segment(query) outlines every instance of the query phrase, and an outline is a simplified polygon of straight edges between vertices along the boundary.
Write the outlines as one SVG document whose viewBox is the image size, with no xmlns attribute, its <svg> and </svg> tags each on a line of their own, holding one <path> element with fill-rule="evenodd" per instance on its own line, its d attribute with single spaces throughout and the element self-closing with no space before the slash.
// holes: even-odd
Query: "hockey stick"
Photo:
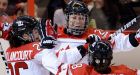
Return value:
<svg viewBox="0 0 140 75">
<path fill-rule="evenodd" d="M 41 47 L 43 48 L 47 47 L 48 48 L 53 48 L 54 46 L 54 44 L 55 46 L 57 42 L 56 39 L 57 36 L 55 31 L 51 24 L 51 20 L 44 18 L 40 21 L 39 28 L 39 29 L 41 36 Z"/>
<path fill-rule="evenodd" d="M 139 22 L 137 21 L 140 21 L 140 16 L 137 16 L 137 17 L 133 19 L 129 22 L 127 23 L 122 27 L 112 34 L 110 38 L 109 37 L 109 41 L 110 39 L 115 37 L 116 36 L 120 33 L 121 33 L 125 30 L 131 26 L 135 25 Z"/>
<path fill-rule="evenodd" d="M 51 20 L 50 19 L 42 18 L 42 20 L 41 20 L 39 25 L 41 36 L 41 38 L 43 38 L 47 36 L 51 36 L 56 39 L 57 37 L 56 33 L 57 35 L 57 25 L 52 26 L 51 24 Z"/>
<path fill-rule="evenodd" d="M 2 57 L 2 59 L 6 67 L 6 73 L 9 74 L 9 70 L 7 62 L 4 51 L 2 47 L 1 42 L 0 43 L 0 53 Z"/>
<path fill-rule="evenodd" d="M 45 38 L 47 36 L 46 31 L 45 27 L 46 29 L 45 21 L 46 23 L 46 19 L 41 19 L 40 22 L 39 26 L 39 30 L 41 35 L 41 38 Z"/>
</svg>

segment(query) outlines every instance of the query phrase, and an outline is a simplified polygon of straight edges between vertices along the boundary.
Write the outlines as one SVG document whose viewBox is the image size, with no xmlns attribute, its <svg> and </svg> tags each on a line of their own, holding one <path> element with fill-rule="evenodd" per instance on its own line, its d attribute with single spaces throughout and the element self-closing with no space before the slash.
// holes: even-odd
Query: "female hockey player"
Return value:
<svg viewBox="0 0 140 75">
<path fill-rule="evenodd" d="M 56 75 L 103 75 L 101 74 L 110 75 L 122 75 L 120 74 L 125 75 L 139 75 L 139 71 L 137 70 L 135 70 L 131 69 L 124 65 L 120 65 L 116 66 L 111 65 L 111 60 L 113 59 L 113 55 L 112 46 L 108 41 L 100 40 L 101 41 L 97 41 L 92 44 L 89 45 L 88 52 L 89 53 L 88 60 L 89 65 L 83 63 L 77 64 L 73 64 L 63 63 L 57 59 L 57 58 L 52 50 L 48 50 L 48 53 L 43 56 L 42 61 L 44 67 L 49 70 Z M 49 62 L 53 62 L 54 63 L 49 63 Z M 51 58 L 50 59 L 50 60 L 47 59 Z"/>
</svg>

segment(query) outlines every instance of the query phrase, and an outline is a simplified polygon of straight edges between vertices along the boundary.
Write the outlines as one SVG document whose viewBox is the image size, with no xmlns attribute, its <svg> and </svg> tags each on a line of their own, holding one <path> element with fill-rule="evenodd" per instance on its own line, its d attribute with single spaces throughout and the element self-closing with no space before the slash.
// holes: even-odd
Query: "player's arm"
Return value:
<svg viewBox="0 0 140 75">
<path fill-rule="evenodd" d="M 121 51 L 127 51 L 133 49 L 133 48 L 138 46 L 139 44 L 135 37 L 136 36 L 135 33 L 133 33 L 126 35 L 122 33 L 118 34 L 116 37 L 115 35 L 113 42 L 114 40 L 114 50 Z"/>
<path fill-rule="evenodd" d="M 100 37 L 100 38 L 104 40 L 109 40 L 112 44 L 115 52 L 116 51 L 127 51 L 133 49 L 133 48 L 138 46 L 139 45 L 138 41 L 136 37 L 136 33 L 133 33 L 126 35 L 122 33 L 120 33 L 114 36 L 113 38 L 109 36 L 111 36 L 113 35 L 108 32 L 106 32 L 102 30 L 95 30 L 94 33 Z"/>
<path fill-rule="evenodd" d="M 68 63 L 72 64 L 76 63 L 80 60 L 87 54 L 87 50 L 88 44 L 84 44 L 86 45 L 81 45 L 74 48 L 72 48 L 65 50 L 60 50 L 57 52 L 56 53 L 57 56 L 60 61 L 64 63 Z"/>
<path fill-rule="evenodd" d="M 71 70 L 74 70 L 80 67 L 83 67 L 83 64 L 77 64 L 73 65 L 69 63 L 62 63 L 57 57 L 55 53 L 56 52 L 51 51 L 53 50 L 48 49 L 45 50 L 46 52 L 47 53 L 42 56 L 42 63 L 43 67 L 52 72 L 53 74 L 58 75 L 69 75 L 70 72 L 71 74 Z"/>
<path fill-rule="evenodd" d="M 76 47 L 65 50 L 59 50 L 56 54 L 59 60 L 62 60 L 60 61 L 64 63 L 68 63 L 72 64 L 76 63 L 84 57 L 88 52 L 88 48 L 89 44 L 92 44 L 93 42 L 101 40 L 99 36 L 94 34 L 93 35 L 89 35 L 86 40 L 88 42 L 83 45 L 80 45 Z"/>
<path fill-rule="evenodd" d="M 60 68 L 62 63 L 58 60 L 58 59 L 55 53 L 56 52 L 54 52 L 50 49 L 45 49 L 46 53 L 43 55 L 41 61 L 42 59 L 42 63 L 43 67 L 50 71 L 54 74 L 58 74 L 57 73 L 59 70 L 59 66 Z"/>
<path fill-rule="evenodd" d="M 137 70 L 137 75 L 140 75 L 140 70 Z"/>
</svg>

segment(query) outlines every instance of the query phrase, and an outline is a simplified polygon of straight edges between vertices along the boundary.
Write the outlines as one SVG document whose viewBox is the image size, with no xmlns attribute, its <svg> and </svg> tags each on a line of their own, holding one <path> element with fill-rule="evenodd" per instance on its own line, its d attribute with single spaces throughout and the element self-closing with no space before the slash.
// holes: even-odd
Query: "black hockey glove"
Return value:
<svg viewBox="0 0 140 75">
<path fill-rule="evenodd" d="M 94 34 L 91 34 L 91 36 L 90 34 L 86 40 L 87 43 L 91 44 L 97 41 L 101 40 L 101 39 L 98 35 Z"/>
<path fill-rule="evenodd" d="M 42 38 L 41 43 L 41 48 L 46 48 L 50 49 L 55 47 L 56 43 L 56 39 L 54 39 L 54 38 L 50 36 L 46 36 L 45 38 Z"/>
</svg>

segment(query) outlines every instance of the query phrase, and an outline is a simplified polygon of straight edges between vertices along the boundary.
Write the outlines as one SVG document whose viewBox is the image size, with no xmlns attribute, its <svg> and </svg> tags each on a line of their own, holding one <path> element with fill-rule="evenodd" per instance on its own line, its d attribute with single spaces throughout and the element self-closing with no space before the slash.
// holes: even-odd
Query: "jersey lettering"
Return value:
<svg viewBox="0 0 140 75">
<path fill-rule="evenodd" d="M 25 50 L 23 51 L 16 51 L 10 52 L 6 52 L 7 56 L 6 59 L 7 57 L 7 61 L 12 61 L 23 60 L 27 60 L 31 59 L 31 55 L 33 51 L 31 50 Z"/>
</svg>

